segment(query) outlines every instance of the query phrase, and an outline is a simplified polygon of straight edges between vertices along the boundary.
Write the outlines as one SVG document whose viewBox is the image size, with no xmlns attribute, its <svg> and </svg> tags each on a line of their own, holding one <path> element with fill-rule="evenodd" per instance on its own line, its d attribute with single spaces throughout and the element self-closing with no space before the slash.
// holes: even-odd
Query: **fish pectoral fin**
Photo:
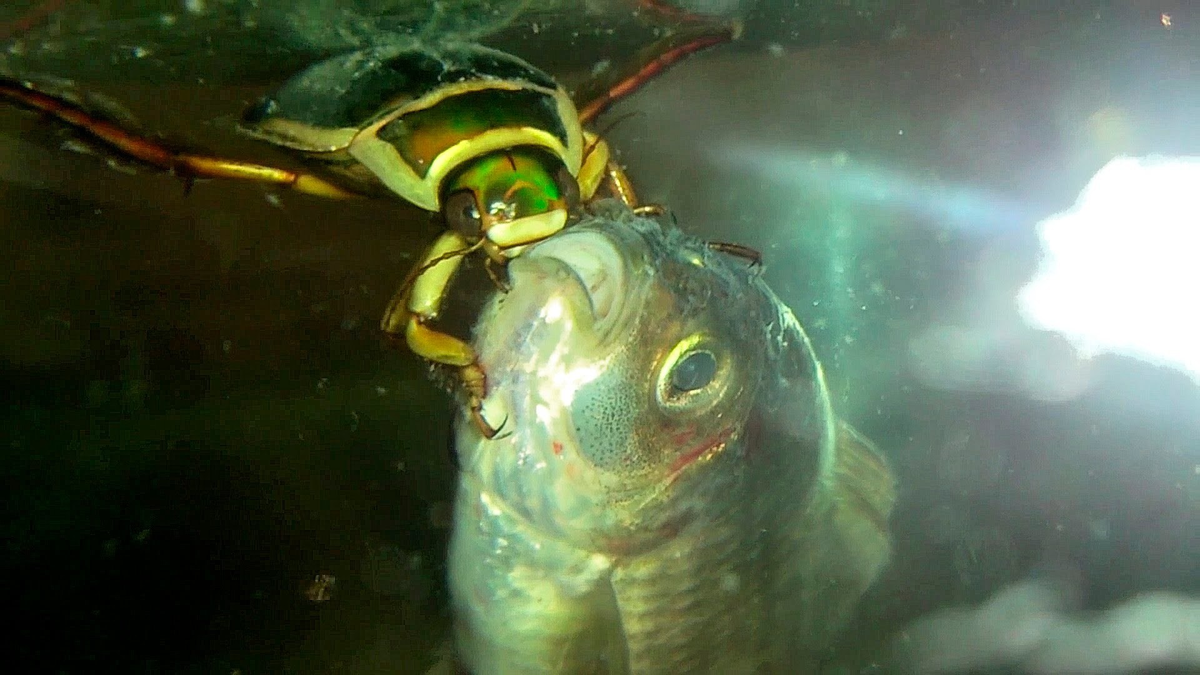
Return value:
<svg viewBox="0 0 1200 675">
<path fill-rule="evenodd" d="M 833 516 L 837 530 L 842 534 L 847 556 L 859 566 L 869 584 L 879 573 L 892 553 L 889 520 L 896 497 L 894 477 L 886 460 L 872 442 L 847 423 L 838 420 L 835 469 L 835 483 L 838 487 Z"/>
</svg>

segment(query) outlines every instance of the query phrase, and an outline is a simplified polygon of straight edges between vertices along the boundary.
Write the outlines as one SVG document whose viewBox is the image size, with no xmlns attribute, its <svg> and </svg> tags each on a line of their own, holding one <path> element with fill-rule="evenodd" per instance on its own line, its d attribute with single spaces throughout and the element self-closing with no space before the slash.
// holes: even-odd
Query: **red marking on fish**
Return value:
<svg viewBox="0 0 1200 675">
<path fill-rule="evenodd" d="M 693 439 L 695 436 L 696 431 L 694 427 L 689 427 L 680 431 L 673 433 L 670 438 L 670 442 L 675 446 L 680 446 L 684 445 Z"/>
<path fill-rule="evenodd" d="M 555 456 L 561 456 L 563 452 L 563 445 L 561 441 L 556 440 L 552 442 L 552 449 Z"/>
<path fill-rule="evenodd" d="M 732 433 L 732 428 L 727 428 L 718 432 L 694 448 L 683 453 L 675 460 L 670 469 L 670 476 L 673 480 L 682 470 L 712 449 L 728 441 Z"/>
</svg>

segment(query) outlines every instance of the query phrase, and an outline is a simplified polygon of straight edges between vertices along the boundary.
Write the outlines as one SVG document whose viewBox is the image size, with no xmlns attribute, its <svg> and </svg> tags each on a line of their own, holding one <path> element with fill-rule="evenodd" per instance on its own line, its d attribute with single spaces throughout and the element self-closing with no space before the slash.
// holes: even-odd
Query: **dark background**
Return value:
<svg viewBox="0 0 1200 675">
<path fill-rule="evenodd" d="M 850 671 L 870 662 L 884 640 L 911 619 L 939 607 L 982 600 L 1053 553 L 1084 569 L 1086 607 L 1101 608 L 1148 588 L 1197 592 L 1198 388 L 1182 375 L 1111 357 L 1080 364 L 1060 342 L 1022 326 L 1010 298 L 1037 266 L 1035 222 L 1070 205 L 1088 178 L 1115 153 L 1197 152 L 1197 13 L 1184 3 L 774 2 L 713 3 L 746 20 L 744 41 L 691 59 L 601 119 L 644 198 L 668 205 L 689 232 L 762 249 L 769 280 L 808 327 L 830 372 L 841 413 L 879 442 L 900 475 L 896 562 L 865 603 L 842 653 Z M 66 137 L 34 115 L 4 107 L 0 113 L 0 351 L 3 547 L 10 663 L 42 672 L 421 672 L 445 634 L 444 557 L 454 468 L 446 452 L 451 403 L 413 356 L 384 345 L 375 329 L 386 300 L 437 228 L 422 212 L 390 202 L 332 203 L 248 185 L 201 181 L 189 194 L 171 177 L 114 171 L 100 157 L 61 150 Z M 241 109 L 305 62 L 388 35 L 479 39 L 523 55 L 570 84 L 654 36 L 621 0 L 444 3 L 444 14 L 431 16 L 425 2 L 16 2 L 0 7 L 0 71 L 57 76 L 122 103 L 143 128 L 193 148 L 266 162 L 289 161 L 233 132 Z M 967 357 L 946 349 L 938 337 L 947 326 L 1001 337 Z M 304 592 L 318 573 L 336 577 L 331 599 L 315 603 Z M 485 285 L 468 281 L 458 291 L 461 303 L 477 302 Z"/>
</svg>

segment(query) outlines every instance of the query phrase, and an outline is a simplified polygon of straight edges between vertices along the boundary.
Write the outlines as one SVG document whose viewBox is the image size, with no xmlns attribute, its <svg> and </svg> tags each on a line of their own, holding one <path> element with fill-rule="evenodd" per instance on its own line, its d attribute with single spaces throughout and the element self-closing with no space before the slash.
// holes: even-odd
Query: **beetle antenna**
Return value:
<svg viewBox="0 0 1200 675">
<path fill-rule="evenodd" d="M 635 116 L 644 115 L 644 111 L 639 110 L 635 110 L 624 114 L 611 121 L 599 134 L 600 137 L 606 136 L 621 123 L 630 118 Z"/>
<path fill-rule="evenodd" d="M 620 123 L 632 117 L 644 114 L 643 111 L 632 111 L 622 115 L 611 122 L 600 131 L 596 136 L 594 141 L 584 148 L 583 156 L 587 157 L 601 141 L 605 137 Z"/>
</svg>

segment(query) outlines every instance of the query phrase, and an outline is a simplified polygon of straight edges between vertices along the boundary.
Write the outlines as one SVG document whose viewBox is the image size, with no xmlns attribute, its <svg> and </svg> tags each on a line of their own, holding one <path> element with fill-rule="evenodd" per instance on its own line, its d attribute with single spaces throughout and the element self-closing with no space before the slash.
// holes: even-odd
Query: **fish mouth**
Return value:
<svg viewBox="0 0 1200 675">
<path fill-rule="evenodd" d="M 513 276 L 519 277 L 526 273 L 528 267 L 538 267 L 542 273 L 571 287 L 571 293 L 590 315 L 598 332 L 614 323 L 619 315 L 629 288 L 629 266 L 625 255 L 614 240 L 598 231 L 581 228 L 567 231 L 541 242 L 510 263 Z M 522 282 L 515 278 L 513 287 Z"/>
<path fill-rule="evenodd" d="M 552 400 L 565 428 L 554 430 L 563 437 L 555 439 L 573 446 L 578 442 L 569 423 L 570 413 L 558 409 L 568 404 L 583 383 L 599 376 L 604 367 L 596 363 L 605 359 L 639 316 L 639 304 L 646 284 L 631 261 L 646 254 L 645 240 L 620 228 L 579 225 L 533 245 L 508 262 L 509 289 L 492 297 L 476 324 L 473 345 L 488 379 L 489 394 L 484 402 L 485 416 L 491 423 L 512 414 L 527 432 L 541 434 L 539 416 L 545 416 L 550 408 L 540 411 L 530 402 Z"/>
</svg>

